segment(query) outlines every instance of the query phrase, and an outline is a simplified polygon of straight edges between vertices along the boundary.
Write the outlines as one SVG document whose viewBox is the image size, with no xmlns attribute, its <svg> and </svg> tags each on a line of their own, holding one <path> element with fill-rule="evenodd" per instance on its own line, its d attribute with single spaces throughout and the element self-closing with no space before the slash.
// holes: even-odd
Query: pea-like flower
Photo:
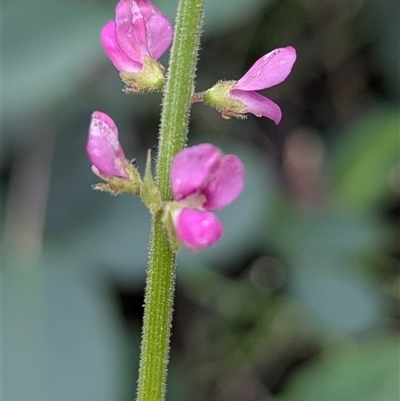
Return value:
<svg viewBox="0 0 400 401">
<path fill-rule="evenodd" d="M 175 233 L 181 243 L 185 244 L 189 249 L 194 250 L 202 249 L 212 245 L 219 240 L 223 231 L 222 225 L 213 212 L 229 204 L 239 196 L 244 186 L 244 166 L 238 157 L 234 155 L 225 155 L 217 148 L 210 144 L 202 144 L 184 149 L 175 156 L 171 168 L 171 184 L 173 195 L 175 201 L 171 211 Z"/>
<path fill-rule="evenodd" d="M 99 177 L 108 183 L 106 184 L 98 184 L 93 188 L 110 192 L 114 194 L 125 192 L 137 193 L 140 187 L 140 177 L 136 169 L 126 158 L 118 139 L 118 129 L 114 121 L 106 114 L 96 110 L 92 115 L 86 149 L 89 159 L 92 164 L 92 171 Z"/>
<path fill-rule="evenodd" d="M 125 92 L 144 92 L 161 89 L 164 83 L 163 67 L 156 61 L 163 55 L 170 45 L 173 37 L 173 28 L 167 17 L 148 0 L 120 0 L 116 7 L 116 16 L 115 21 L 109 21 L 103 28 L 101 32 L 101 42 L 106 53 L 114 65 L 120 72 L 121 78 L 127 86 Z"/>
<path fill-rule="evenodd" d="M 206 104 L 215 108 L 220 112 L 224 118 L 236 117 L 237 118 L 245 118 L 245 113 L 251 113 L 259 117 L 264 116 L 272 120 L 277 124 L 280 122 L 282 115 L 280 107 L 270 99 L 263 96 L 256 92 L 276 85 L 284 81 L 290 73 L 296 58 L 296 52 L 294 48 L 290 47 L 280 48 L 276 49 L 257 60 L 245 75 L 237 81 L 220 81 L 210 89 L 199 95 L 194 97 L 194 101 L 199 101 L 203 100 Z"/>
</svg>

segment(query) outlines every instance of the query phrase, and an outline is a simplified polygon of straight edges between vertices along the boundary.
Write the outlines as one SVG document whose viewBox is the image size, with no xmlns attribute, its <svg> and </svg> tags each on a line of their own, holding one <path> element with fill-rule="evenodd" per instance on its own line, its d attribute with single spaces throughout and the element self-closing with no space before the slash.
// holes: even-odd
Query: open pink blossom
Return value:
<svg viewBox="0 0 400 401">
<path fill-rule="evenodd" d="M 114 65 L 121 73 L 121 77 L 128 86 L 139 85 L 139 90 L 145 90 L 141 87 L 143 79 L 151 86 L 153 81 L 155 86 L 163 77 L 162 72 L 163 68 L 156 62 L 170 46 L 173 35 L 173 28 L 167 17 L 148 0 L 120 0 L 116 7 L 116 16 L 115 21 L 109 21 L 103 28 L 101 32 L 101 42 L 106 53 Z"/>
<path fill-rule="evenodd" d="M 245 113 L 251 113 L 259 117 L 264 116 L 271 119 L 277 124 L 280 122 L 282 115 L 280 107 L 271 100 L 259 94 L 255 91 L 268 88 L 276 85 L 284 81 L 290 73 L 296 58 L 296 50 L 292 47 L 288 47 L 276 49 L 257 60 L 245 75 L 237 81 L 221 81 L 204 93 L 203 97 L 205 102 L 220 111 L 224 117 L 235 117 L 242 118 Z"/>
<path fill-rule="evenodd" d="M 86 150 L 90 160 L 93 165 L 92 170 L 102 178 L 106 180 L 113 177 L 124 178 L 128 178 L 129 175 L 126 168 L 128 162 L 125 156 L 122 148 L 118 140 L 118 130 L 113 120 L 106 114 L 96 110 L 92 115 L 91 120 Z"/>
<path fill-rule="evenodd" d="M 222 234 L 223 229 L 221 224 L 217 218 L 212 212 L 229 204 L 237 198 L 243 189 L 244 185 L 244 166 L 236 155 L 225 155 L 217 148 L 210 144 L 202 144 L 184 149 L 175 156 L 171 169 L 171 185 L 174 198 L 178 205 L 173 214 L 173 219 L 176 233 L 180 241 L 193 250 L 205 248 L 217 242 Z"/>
</svg>

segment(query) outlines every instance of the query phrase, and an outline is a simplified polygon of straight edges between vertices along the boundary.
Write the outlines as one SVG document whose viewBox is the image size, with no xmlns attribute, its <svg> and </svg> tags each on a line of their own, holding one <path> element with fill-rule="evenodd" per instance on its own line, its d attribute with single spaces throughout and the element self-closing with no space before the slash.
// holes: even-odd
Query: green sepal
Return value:
<svg viewBox="0 0 400 401">
<path fill-rule="evenodd" d="M 178 252 L 181 248 L 181 244 L 177 236 L 173 219 L 174 212 L 181 208 L 177 202 L 173 201 L 174 202 L 168 202 L 164 207 L 164 212 L 162 220 L 165 229 L 167 233 L 170 244 L 174 252 Z"/>
<path fill-rule="evenodd" d="M 151 161 L 151 150 L 149 150 L 147 154 L 145 173 L 143 178 L 143 182 L 141 186 L 140 195 L 143 202 L 152 213 L 159 212 L 162 208 L 162 201 L 161 197 L 160 192 L 153 178 L 152 174 Z"/>
<path fill-rule="evenodd" d="M 139 195 L 142 184 L 141 178 L 137 168 L 130 163 L 126 161 L 125 170 L 128 174 L 127 178 L 111 177 L 105 176 L 98 172 L 96 168 L 92 167 L 93 172 L 101 178 L 107 182 L 103 183 L 99 183 L 92 186 L 92 189 L 104 192 L 108 192 L 115 196 L 124 193 L 129 193 Z"/>
<path fill-rule="evenodd" d="M 135 73 L 127 72 L 121 72 L 120 76 L 122 80 L 126 85 L 124 92 L 128 94 L 144 94 L 150 92 L 156 91 L 160 91 L 163 87 L 165 82 L 164 73 L 164 67 L 159 63 L 155 60 L 145 55 L 145 60 L 142 68 L 139 72 Z"/>
<path fill-rule="evenodd" d="M 236 81 L 219 81 L 212 87 L 206 91 L 202 95 L 202 99 L 204 103 L 214 108 L 220 112 L 223 118 L 228 119 L 234 117 L 239 119 L 243 119 L 247 118 L 244 114 L 246 109 L 246 105 L 240 101 L 232 98 L 230 95 L 230 91 L 233 86 L 238 82 Z M 192 96 L 193 101 L 199 101 L 198 99 L 199 93 Z"/>
</svg>

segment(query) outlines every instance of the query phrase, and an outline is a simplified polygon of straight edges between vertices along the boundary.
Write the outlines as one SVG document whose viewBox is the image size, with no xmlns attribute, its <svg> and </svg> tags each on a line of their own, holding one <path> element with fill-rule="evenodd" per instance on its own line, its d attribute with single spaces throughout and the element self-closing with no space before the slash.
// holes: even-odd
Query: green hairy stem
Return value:
<svg viewBox="0 0 400 401">
<path fill-rule="evenodd" d="M 175 254 L 172 250 L 167 236 L 163 228 L 161 211 L 153 214 L 152 222 L 145 299 L 145 306 L 137 397 L 137 401 L 164 401 L 166 392 L 166 383 L 175 281 Z M 199 46 L 205 0 L 180 0 L 176 23 L 174 40 L 172 46 L 168 74 L 163 102 L 156 171 L 156 181 L 163 201 L 171 200 L 170 177 L 170 166 L 175 154 L 183 148 L 186 142 L 192 91 L 194 83 L 196 65 Z"/>
</svg>

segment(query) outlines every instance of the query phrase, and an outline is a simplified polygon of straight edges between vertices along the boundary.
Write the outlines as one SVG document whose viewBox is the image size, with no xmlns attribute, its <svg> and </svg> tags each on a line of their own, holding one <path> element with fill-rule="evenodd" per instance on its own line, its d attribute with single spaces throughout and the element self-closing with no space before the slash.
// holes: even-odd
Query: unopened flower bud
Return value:
<svg viewBox="0 0 400 401">
<path fill-rule="evenodd" d="M 127 160 L 118 139 L 118 129 L 113 120 L 106 114 L 96 110 L 92 115 L 89 132 L 86 150 L 89 158 L 92 163 L 92 171 L 107 183 L 97 184 L 94 188 L 99 190 L 106 191 L 116 194 L 123 192 L 139 193 L 141 185 L 141 180 L 138 172 L 134 166 Z"/>
<path fill-rule="evenodd" d="M 162 88 L 164 84 L 163 67 L 156 61 L 163 55 L 170 45 L 173 37 L 173 29 L 167 17 L 148 0 L 120 0 L 116 7 L 116 21 L 109 21 L 103 28 L 101 32 L 101 42 L 106 53 L 114 65 L 120 72 L 120 76 L 127 86 L 125 92 L 129 93 L 154 91 Z"/>
</svg>

